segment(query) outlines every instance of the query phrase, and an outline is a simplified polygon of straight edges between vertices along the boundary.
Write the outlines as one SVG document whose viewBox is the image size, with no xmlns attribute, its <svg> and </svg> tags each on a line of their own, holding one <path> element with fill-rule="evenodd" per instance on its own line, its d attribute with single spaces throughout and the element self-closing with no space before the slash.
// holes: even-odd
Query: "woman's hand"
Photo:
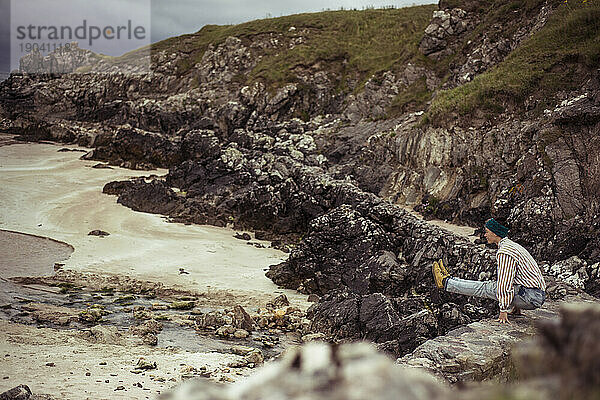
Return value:
<svg viewBox="0 0 600 400">
<path fill-rule="evenodd" d="M 506 323 L 510 323 L 508 319 L 508 313 L 506 312 L 500 312 L 499 317 L 497 321 L 501 323 L 501 324 Z"/>
</svg>

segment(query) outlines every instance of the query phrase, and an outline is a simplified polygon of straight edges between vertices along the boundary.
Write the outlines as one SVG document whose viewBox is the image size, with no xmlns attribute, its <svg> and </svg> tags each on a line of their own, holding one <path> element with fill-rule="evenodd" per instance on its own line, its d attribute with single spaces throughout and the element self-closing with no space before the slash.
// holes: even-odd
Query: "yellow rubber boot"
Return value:
<svg viewBox="0 0 600 400">
<path fill-rule="evenodd" d="M 446 274 L 443 274 L 439 263 L 438 262 L 434 262 L 432 266 L 432 271 L 434 278 L 435 283 L 438 288 L 443 289 L 444 287 L 443 282 L 444 278 L 448 277 L 450 275 Z"/>
</svg>

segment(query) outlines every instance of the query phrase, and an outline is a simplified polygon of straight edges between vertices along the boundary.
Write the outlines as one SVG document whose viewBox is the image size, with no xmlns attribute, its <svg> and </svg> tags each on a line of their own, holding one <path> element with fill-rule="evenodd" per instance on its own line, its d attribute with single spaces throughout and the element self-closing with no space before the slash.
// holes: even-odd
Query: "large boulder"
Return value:
<svg viewBox="0 0 600 400">
<path fill-rule="evenodd" d="M 438 334 L 438 320 L 432 311 L 422 307 L 422 302 L 409 299 L 403 301 L 389 298 L 380 293 L 362 295 L 346 292 L 333 292 L 320 299 L 319 303 L 310 308 L 307 315 L 312 321 L 311 330 L 326 333 L 334 340 L 364 338 L 381 344 L 381 348 L 392 354 L 403 354 L 411 350 L 428 339 Z"/>
<path fill-rule="evenodd" d="M 181 143 L 171 140 L 163 135 L 134 128 L 128 125 L 117 127 L 117 129 L 112 138 L 103 145 L 98 146 L 84 157 L 85 159 L 102 160 L 108 161 L 113 164 L 135 169 L 151 169 L 157 167 L 169 167 L 178 164 L 182 161 L 181 156 Z"/>
<path fill-rule="evenodd" d="M 122 204 L 136 211 L 164 214 L 169 214 L 179 207 L 183 201 L 171 188 L 167 187 L 163 181 L 155 179 L 149 182 L 142 178 L 129 181 L 110 182 L 104 186 L 103 192 L 109 194 L 118 195 L 118 203 Z"/>
<path fill-rule="evenodd" d="M 389 283 L 393 274 L 402 275 L 402 269 L 393 252 L 398 245 L 392 235 L 388 234 L 380 225 L 365 217 L 348 205 L 343 205 L 328 213 L 313 220 L 306 238 L 292 253 L 287 261 L 277 266 L 272 266 L 267 274 L 276 284 L 293 289 L 301 288 L 301 290 L 309 293 L 324 294 L 333 289 L 343 286 L 350 286 L 358 293 L 370 293 L 370 287 Z"/>
<path fill-rule="evenodd" d="M 435 59 L 439 59 L 444 57 L 453 53 L 456 47 L 460 45 L 460 38 L 468 29 L 472 29 L 473 25 L 473 17 L 469 16 L 467 12 L 460 8 L 453 8 L 451 9 L 434 11 L 432 20 L 425 30 L 423 37 L 419 44 L 419 50 L 425 55 Z"/>
</svg>

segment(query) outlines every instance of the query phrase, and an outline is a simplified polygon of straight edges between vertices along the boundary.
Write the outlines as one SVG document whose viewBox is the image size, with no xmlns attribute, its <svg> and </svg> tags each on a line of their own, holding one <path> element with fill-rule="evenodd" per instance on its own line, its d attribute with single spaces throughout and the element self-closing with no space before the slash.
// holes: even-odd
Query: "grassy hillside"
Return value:
<svg viewBox="0 0 600 400">
<path fill-rule="evenodd" d="M 351 76 L 363 82 L 375 72 L 390 69 L 395 65 L 410 59 L 416 54 L 419 41 L 436 5 L 428 5 L 397 9 L 365 10 L 360 11 L 346 10 L 294 15 L 276 18 L 257 20 L 237 25 L 225 26 L 208 25 L 196 33 L 168 39 L 153 45 L 153 51 L 169 50 L 174 49 L 189 54 L 180 62 L 178 73 L 183 75 L 199 61 L 210 44 L 218 45 L 231 35 L 244 40 L 260 35 L 274 33 L 289 37 L 297 36 L 300 31 L 307 29 L 306 42 L 293 48 L 279 52 L 273 51 L 267 52 L 252 73 L 246 77 L 248 82 L 262 80 L 270 87 L 281 86 L 296 79 L 292 71 L 296 66 L 309 66 L 319 63 L 322 69 L 337 71 L 343 76 Z M 345 89 L 345 83 L 340 81 L 340 91 Z M 290 31 L 291 26 L 297 29 Z"/>
<path fill-rule="evenodd" d="M 445 83 L 453 67 L 463 63 L 471 42 L 477 44 L 485 33 L 492 42 L 497 36 L 510 37 L 526 22 L 534 18 L 547 0 L 442 0 L 442 7 L 460 7 L 478 16 L 479 24 L 464 39 L 455 53 L 435 62 L 418 51 L 418 45 L 437 5 L 420 6 L 396 9 L 327 11 L 251 21 L 243 24 L 226 26 L 208 25 L 196 33 L 168 39 L 152 45 L 153 54 L 163 51 L 183 54 L 174 73 L 181 75 L 188 73 L 202 58 L 209 45 L 220 45 L 231 35 L 249 42 L 272 33 L 285 40 L 300 36 L 306 41 L 292 48 L 267 49 L 256 67 L 248 74 L 239 77 L 239 83 L 246 85 L 261 80 L 271 90 L 297 80 L 296 69 L 307 69 L 313 66 L 317 69 L 335 73 L 339 78 L 336 89 L 340 92 L 360 91 L 365 81 L 378 72 L 400 70 L 409 61 L 433 71 Z M 422 122 L 441 124 L 453 117 L 468 122 L 470 116 L 489 117 L 506 110 L 521 111 L 523 102 L 532 96 L 539 100 L 538 111 L 555 102 L 554 96 L 558 91 L 576 89 L 600 63 L 600 0 L 548 0 L 556 9 L 545 26 L 530 38 L 526 40 L 502 62 L 463 86 L 434 93 L 427 88 L 424 79 L 420 79 L 399 94 L 388 110 L 388 118 L 416 109 L 427 109 Z M 133 51 L 121 58 L 136 58 Z"/>
<path fill-rule="evenodd" d="M 590 77 L 587 72 L 600 65 L 600 1 L 570 0 L 561 2 L 544 27 L 511 53 L 502 63 L 478 76 L 472 82 L 450 90 L 439 92 L 433 101 L 426 115 L 430 122 L 444 120 L 448 115 L 467 116 L 479 110 L 488 115 L 498 113 L 507 109 L 522 110 L 522 102 L 531 96 L 543 100 L 538 108 L 540 113 L 548 102 L 552 104 L 554 95 L 561 90 L 574 90 Z M 504 8 L 497 8 L 495 15 L 505 15 L 512 3 L 508 3 Z"/>
</svg>

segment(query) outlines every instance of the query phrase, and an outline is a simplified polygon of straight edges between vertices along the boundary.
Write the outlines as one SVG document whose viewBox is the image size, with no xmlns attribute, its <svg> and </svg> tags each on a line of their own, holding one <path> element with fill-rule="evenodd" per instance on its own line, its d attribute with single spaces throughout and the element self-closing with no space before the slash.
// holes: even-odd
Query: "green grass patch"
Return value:
<svg viewBox="0 0 600 400">
<path fill-rule="evenodd" d="M 86 65 L 79 67 L 73 72 L 83 74 L 91 72 L 93 69 L 93 65 Z"/>
<path fill-rule="evenodd" d="M 395 9 L 344 10 L 302 14 L 257 20 L 237 25 L 208 25 L 195 33 L 172 38 L 151 45 L 153 64 L 158 63 L 158 52 L 175 53 L 181 55 L 173 73 L 180 76 L 193 74 L 193 67 L 200 62 L 210 45 L 218 46 L 231 36 L 241 39 L 246 46 L 263 41 L 278 40 L 282 45 L 254 51 L 261 57 L 255 68 L 247 74 L 239 74 L 233 78 L 233 85 L 247 85 L 263 81 L 270 93 L 289 83 L 296 83 L 309 99 L 314 89 L 301 84 L 298 75 L 323 71 L 336 76 L 335 92 L 342 95 L 361 91 L 369 77 L 381 77 L 383 71 L 399 72 L 409 61 L 448 79 L 448 71 L 464 62 L 465 55 L 472 50 L 470 43 L 478 43 L 485 34 L 490 41 L 514 35 L 522 25 L 522 21 L 536 17 L 546 0 L 493 0 L 489 2 L 474 2 L 466 0 L 443 0 L 441 7 L 461 7 L 478 18 L 478 26 L 465 36 L 455 53 L 438 61 L 426 57 L 418 51 L 418 45 L 437 5 L 429 5 Z M 521 104 L 532 95 L 538 101 L 538 112 L 556 103 L 553 96 L 559 91 L 576 89 L 587 75 L 584 70 L 596 68 L 600 61 L 600 8 L 598 0 L 549 0 L 557 8 L 542 29 L 525 41 L 502 62 L 462 86 L 438 92 L 434 98 L 422 78 L 398 94 L 387 111 L 387 117 L 393 117 L 425 107 L 431 99 L 431 104 L 420 125 L 439 124 L 450 118 L 461 118 L 468 122 L 470 116 L 485 119 L 506 111 L 524 111 Z M 115 58 L 113 62 L 135 60 L 146 48 Z M 297 109 L 295 116 L 304 120 L 309 118 L 310 110 Z M 289 42 L 301 37 L 302 43 L 289 47 Z"/>
<path fill-rule="evenodd" d="M 529 96 L 534 94 L 541 98 L 548 98 L 560 90 L 573 90 L 581 85 L 580 78 L 574 66 L 593 69 L 600 61 L 600 6 L 596 3 L 578 1 L 573 3 L 562 3 L 549 19 L 546 25 L 507 57 L 502 63 L 478 76 L 472 81 L 460 87 L 440 92 L 433 101 L 426 117 L 433 121 L 441 120 L 450 115 L 466 116 L 480 110 L 489 115 L 497 114 L 509 108 L 516 108 Z"/>
<path fill-rule="evenodd" d="M 306 37 L 306 42 L 288 50 L 267 55 L 250 74 L 250 80 L 263 80 L 268 84 L 278 86 L 295 80 L 294 68 L 307 68 L 317 65 L 323 69 L 334 72 L 342 77 L 337 87 L 342 91 L 347 87 L 346 77 L 356 78 L 363 83 L 372 75 L 380 71 L 391 70 L 394 64 L 409 60 L 416 54 L 418 42 L 430 19 L 435 6 L 420 6 L 398 9 L 351 11 L 335 11 L 284 17 L 278 22 L 283 23 L 285 28 L 282 33 L 289 36 L 288 27 L 295 26 L 297 32 L 307 29 L 310 33 Z"/>
</svg>

